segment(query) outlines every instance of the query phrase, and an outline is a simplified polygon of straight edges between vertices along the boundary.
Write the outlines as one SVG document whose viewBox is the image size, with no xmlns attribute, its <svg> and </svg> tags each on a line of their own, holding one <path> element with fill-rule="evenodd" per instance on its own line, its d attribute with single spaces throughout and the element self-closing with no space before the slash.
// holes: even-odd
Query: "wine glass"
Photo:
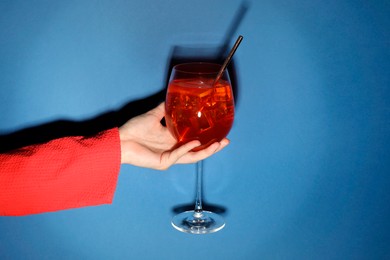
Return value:
<svg viewBox="0 0 390 260">
<path fill-rule="evenodd" d="M 168 86 L 166 101 L 166 124 L 169 130 L 177 140 L 179 145 L 186 143 L 193 140 L 199 140 L 202 145 L 192 150 L 198 151 L 207 147 L 213 143 L 221 140 L 226 137 L 232 127 L 234 116 L 234 101 L 231 84 L 227 70 L 224 70 L 221 76 L 219 74 L 221 65 L 211 63 L 196 62 L 192 63 L 179 64 L 173 67 Z M 197 162 L 197 183 L 195 205 L 194 210 L 184 212 L 177 215 L 172 219 L 172 225 L 179 231 L 195 234 L 205 234 L 218 231 L 224 227 L 225 223 L 222 217 L 215 213 L 208 211 L 202 209 L 202 187 L 203 161 Z"/>
</svg>

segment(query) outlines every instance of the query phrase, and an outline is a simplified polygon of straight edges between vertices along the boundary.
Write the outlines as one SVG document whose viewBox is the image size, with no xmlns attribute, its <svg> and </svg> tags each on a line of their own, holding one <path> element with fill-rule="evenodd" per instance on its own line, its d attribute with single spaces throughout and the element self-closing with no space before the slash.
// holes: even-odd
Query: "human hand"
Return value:
<svg viewBox="0 0 390 260">
<path fill-rule="evenodd" d="M 146 113 L 131 119 L 119 128 L 121 147 L 121 163 L 161 170 L 167 169 L 174 164 L 179 164 L 194 163 L 210 156 L 224 148 L 229 144 L 229 140 L 225 138 L 220 142 L 216 142 L 204 149 L 196 152 L 191 152 L 195 147 L 200 146 L 200 142 L 196 140 L 192 141 L 173 149 L 177 142 L 166 127 L 160 123 L 165 114 L 165 104 L 163 103 Z"/>
</svg>

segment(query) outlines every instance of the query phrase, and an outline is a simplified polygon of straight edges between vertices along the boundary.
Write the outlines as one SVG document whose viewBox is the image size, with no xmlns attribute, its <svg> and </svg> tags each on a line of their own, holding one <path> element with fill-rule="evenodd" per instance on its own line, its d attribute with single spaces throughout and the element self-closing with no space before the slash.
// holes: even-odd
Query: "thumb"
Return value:
<svg viewBox="0 0 390 260">
<path fill-rule="evenodd" d="M 163 102 L 156 107 L 148 112 L 150 114 L 157 117 L 158 119 L 162 119 L 160 118 L 164 117 L 165 113 L 165 102 Z"/>
</svg>

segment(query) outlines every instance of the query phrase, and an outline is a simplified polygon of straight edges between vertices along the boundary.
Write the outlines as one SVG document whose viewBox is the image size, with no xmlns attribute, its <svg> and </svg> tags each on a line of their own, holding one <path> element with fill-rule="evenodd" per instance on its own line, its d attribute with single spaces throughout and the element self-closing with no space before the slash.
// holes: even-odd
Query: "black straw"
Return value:
<svg viewBox="0 0 390 260">
<path fill-rule="evenodd" d="M 225 60 L 215 80 L 213 85 L 216 84 L 221 77 L 223 73 L 229 64 L 236 50 L 241 42 L 243 38 L 244 37 L 240 35 L 236 41 L 229 54 Z"/>
</svg>

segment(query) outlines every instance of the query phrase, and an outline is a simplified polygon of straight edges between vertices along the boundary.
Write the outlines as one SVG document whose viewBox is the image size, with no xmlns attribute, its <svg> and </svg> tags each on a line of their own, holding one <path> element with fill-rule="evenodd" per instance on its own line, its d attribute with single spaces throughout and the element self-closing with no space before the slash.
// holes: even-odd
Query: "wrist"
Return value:
<svg viewBox="0 0 390 260">
<path fill-rule="evenodd" d="M 119 131 L 120 147 L 121 163 L 122 164 L 126 163 L 125 162 L 126 154 L 125 156 L 126 152 L 125 139 L 123 132 L 123 129 L 122 131 L 120 126 Z"/>
</svg>

